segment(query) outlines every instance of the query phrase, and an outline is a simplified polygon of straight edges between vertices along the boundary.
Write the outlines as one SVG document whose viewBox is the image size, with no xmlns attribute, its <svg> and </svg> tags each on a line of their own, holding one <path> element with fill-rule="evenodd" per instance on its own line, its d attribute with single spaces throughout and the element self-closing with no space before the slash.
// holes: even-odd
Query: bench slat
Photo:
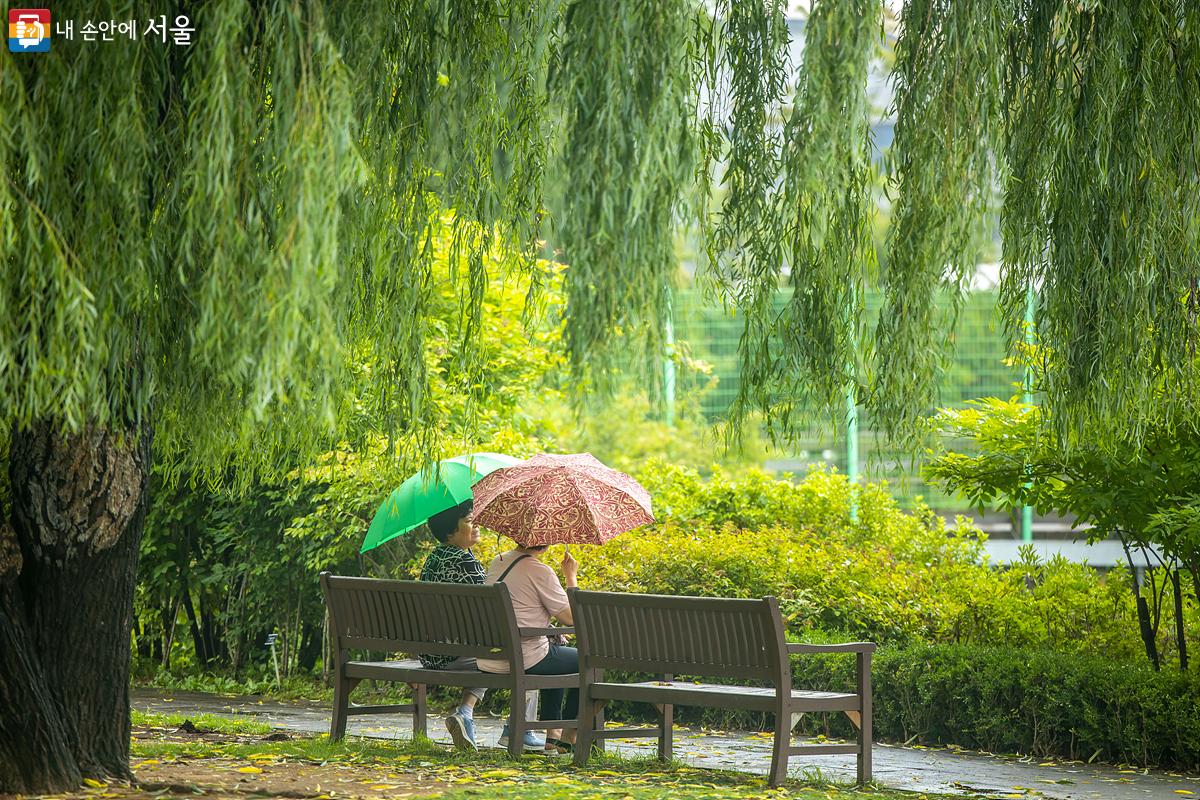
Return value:
<svg viewBox="0 0 1200 800">
<path fill-rule="evenodd" d="M 503 654 L 482 646 L 449 642 L 415 641 L 397 638 L 373 638 L 354 636 L 343 636 L 341 642 L 345 649 L 380 651 L 387 653 L 413 653 L 495 659 L 503 659 Z"/>
<path fill-rule="evenodd" d="M 424 667 L 417 659 L 395 661 L 352 661 L 344 663 L 343 672 L 348 678 L 369 679 L 430 685 L 490 688 L 507 688 L 512 686 L 512 677 L 507 673 L 491 673 L 474 670 L 431 670 Z M 577 688 L 580 680 L 577 674 L 540 676 L 525 674 L 525 681 L 530 689 L 553 688 Z"/>
<path fill-rule="evenodd" d="M 630 684 L 599 682 L 590 685 L 591 696 L 596 699 L 617 700 L 656 703 L 669 703 L 675 705 L 693 705 L 741 710 L 770 711 L 775 707 L 774 690 L 753 687 L 735 687 L 749 690 L 739 692 L 727 690 L 736 688 L 714 685 L 678 684 L 664 685 L 659 682 L 646 682 Z"/>
<path fill-rule="evenodd" d="M 566 720 L 537 720 L 537 725 L 540 729 L 542 727 L 549 728 L 556 728 L 575 729 L 579 727 L 579 722 L 577 718 Z"/>
<path fill-rule="evenodd" d="M 821 755 L 844 754 L 856 754 L 860 751 L 858 744 L 816 744 L 814 745 L 805 745 L 789 747 L 788 752 L 789 755 Z"/>
<path fill-rule="evenodd" d="M 787 650 L 789 654 L 847 653 L 857 653 L 874 652 L 877 644 L 868 642 L 852 642 L 848 643 L 824 644 L 787 643 Z"/>
<path fill-rule="evenodd" d="M 354 715 L 393 714 L 402 713 L 412 713 L 417 710 L 415 704 L 371 705 L 352 705 L 347 708 L 347 714 Z"/>
<path fill-rule="evenodd" d="M 655 728 L 607 728 L 602 731 L 596 730 L 593 734 L 593 738 L 600 739 L 623 738 L 657 738 L 660 734 L 659 730 L 656 726 Z"/>
<path fill-rule="evenodd" d="M 777 706 L 775 688 L 682 682 L 649 681 L 636 683 L 616 683 L 602 682 L 590 684 L 592 695 L 597 699 L 624 700 L 682 705 L 696 705 L 748 710 L 771 711 Z M 794 711 L 833 711 L 856 710 L 860 707 L 859 697 L 855 694 L 801 690 L 792 690 L 789 708 Z"/>
<path fill-rule="evenodd" d="M 770 679 L 762 674 L 756 674 L 759 670 L 737 665 L 725 665 L 710 663 L 699 664 L 694 662 L 633 659 L 635 658 L 590 655 L 589 660 L 590 667 L 600 669 L 639 673 L 660 674 L 664 673 L 701 675 L 706 677 L 765 680 Z"/>
<path fill-rule="evenodd" d="M 531 638 L 541 636 L 564 635 L 573 635 L 576 630 L 572 627 L 547 627 L 543 628 L 531 627 L 522 627 L 518 629 L 522 638 Z"/>
</svg>

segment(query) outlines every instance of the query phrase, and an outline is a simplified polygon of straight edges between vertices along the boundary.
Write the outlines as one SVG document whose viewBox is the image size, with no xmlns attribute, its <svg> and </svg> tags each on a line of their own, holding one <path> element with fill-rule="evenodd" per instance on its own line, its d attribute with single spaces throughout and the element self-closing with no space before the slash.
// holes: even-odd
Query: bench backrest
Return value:
<svg viewBox="0 0 1200 800">
<path fill-rule="evenodd" d="M 776 598 L 753 600 L 601 592 L 574 590 L 569 592 L 581 659 L 581 669 L 615 669 L 639 672 L 741 678 L 779 683 L 789 669 L 782 623 Z"/>
<path fill-rule="evenodd" d="M 467 585 L 335 576 L 323 571 L 321 582 L 330 616 L 335 646 L 340 653 L 351 648 L 405 653 L 509 659 L 519 638 L 507 587 L 503 585 Z"/>
</svg>

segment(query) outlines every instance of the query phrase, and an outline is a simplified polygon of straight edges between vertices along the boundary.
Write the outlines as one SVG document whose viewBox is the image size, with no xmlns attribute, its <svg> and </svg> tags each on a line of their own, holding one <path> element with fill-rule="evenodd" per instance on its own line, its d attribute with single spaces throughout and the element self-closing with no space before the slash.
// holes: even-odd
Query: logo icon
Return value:
<svg viewBox="0 0 1200 800">
<path fill-rule="evenodd" d="M 10 51 L 19 53 L 38 52 L 48 52 L 50 48 L 51 15 L 49 9 L 9 9 L 9 30 L 8 39 Z"/>
</svg>

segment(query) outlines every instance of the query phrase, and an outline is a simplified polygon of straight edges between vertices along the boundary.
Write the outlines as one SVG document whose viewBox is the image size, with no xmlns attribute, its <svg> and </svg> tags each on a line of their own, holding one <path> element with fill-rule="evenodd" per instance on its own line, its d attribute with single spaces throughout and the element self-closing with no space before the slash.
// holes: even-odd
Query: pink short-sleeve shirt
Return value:
<svg viewBox="0 0 1200 800">
<path fill-rule="evenodd" d="M 548 627 L 552 617 L 556 617 L 569 609 L 569 601 L 562 585 L 553 569 L 532 556 L 521 560 L 513 567 L 513 563 L 521 554 L 510 551 L 493 558 L 486 575 L 485 583 L 492 584 L 512 565 L 503 582 L 508 587 L 518 627 Z M 527 670 L 549 655 L 549 643 L 545 635 L 522 639 L 524 665 Z M 510 662 L 501 660 L 477 659 L 478 668 L 484 672 L 505 673 L 510 671 Z"/>
</svg>

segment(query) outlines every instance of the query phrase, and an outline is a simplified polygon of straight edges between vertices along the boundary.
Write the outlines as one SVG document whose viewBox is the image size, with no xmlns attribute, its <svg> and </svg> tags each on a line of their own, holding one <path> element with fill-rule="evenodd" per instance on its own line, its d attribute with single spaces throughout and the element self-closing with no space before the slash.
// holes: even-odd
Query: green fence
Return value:
<svg viewBox="0 0 1200 800">
<path fill-rule="evenodd" d="M 939 389 L 939 406 L 960 405 L 971 399 L 992 396 L 1007 398 L 1019 392 L 1020 370 L 1006 363 L 1007 353 L 1004 333 L 1000 326 L 994 289 L 970 293 L 965 302 L 957 324 L 952 358 Z M 705 415 L 714 420 L 724 416 L 739 387 L 738 344 L 742 328 L 741 320 L 720 308 L 705 303 L 699 292 L 688 290 L 680 292 L 674 301 L 676 338 L 689 344 L 693 356 L 710 364 L 718 383 L 702 395 L 700 402 Z M 895 452 L 883 446 L 865 416 L 859 423 L 860 476 L 867 480 L 888 480 L 894 495 L 907 504 L 919 495 L 943 513 L 967 509 L 960 498 L 949 497 L 920 480 L 920 462 L 909 454 Z M 810 463 L 828 463 L 845 472 L 847 451 L 844 425 L 841 430 L 814 430 L 788 452 L 777 453 L 765 465 L 776 470 L 803 472 Z M 879 293 L 869 293 L 865 299 L 869 321 L 876 319 L 881 300 Z M 776 310 L 782 310 L 790 295 L 782 291 L 776 299 Z"/>
</svg>

